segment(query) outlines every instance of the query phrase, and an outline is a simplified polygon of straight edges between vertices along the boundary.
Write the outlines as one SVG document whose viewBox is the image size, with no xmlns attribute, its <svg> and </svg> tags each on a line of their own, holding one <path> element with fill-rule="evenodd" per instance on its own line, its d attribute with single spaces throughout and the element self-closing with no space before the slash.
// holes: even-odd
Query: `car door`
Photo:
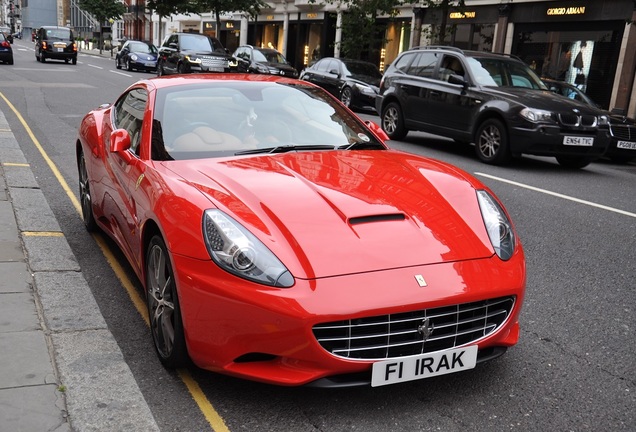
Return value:
<svg viewBox="0 0 636 432">
<path fill-rule="evenodd" d="M 323 77 L 323 86 L 327 91 L 333 95 L 338 98 L 340 97 L 340 89 L 341 89 L 344 77 L 344 66 L 341 61 L 336 59 L 332 59 L 328 65 L 325 75 Z"/>
<path fill-rule="evenodd" d="M 163 69 L 169 73 L 177 73 L 178 55 L 178 48 L 179 44 L 178 35 L 174 34 L 176 35 L 172 35 L 165 40 L 160 50 L 160 58 L 162 59 Z"/>
<path fill-rule="evenodd" d="M 405 75 L 401 77 L 398 84 L 403 103 L 404 111 L 404 116 L 407 123 L 414 122 L 418 128 L 433 122 L 429 102 L 431 88 L 434 84 L 433 79 L 434 73 L 442 54 L 432 51 L 413 52 L 413 58 L 409 59 L 405 57 L 401 60 L 406 62 L 403 67 Z"/>
<path fill-rule="evenodd" d="M 468 86 L 448 81 L 453 75 L 468 79 L 467 69 L 462 62 L 461 58 L 453 54 L 444 54 L 434 78 L 431 82 L 427 107 L 430 124 L 434 127 L 436 132 L 442 133 L 446 136 L 457 136 L 469 132 L 472 116 L 472 112 L 475 108 L 475 99 L 471 98 Z"/>
<path fill-rule="evenodd" d="M 112 186 L 110 207 L 104 211 L 110 222 L 113 233 L 119 240 L 122 248 L 131 259 L 136 259 L 136 252 L 139 246 L 138 233 L 138 217 L 134 197 L 134 191 L 144 170 L 144 167 L 139 157 L 140 146 L 143 139 L 148 139 L 142 135 L 143 131 L 144 117 L 147 110 L 148 94 L 144 87 L 135 87 L 120 97 L 113 107 L 113 129 L 125 129 L 130 137 L 130 148 L 122 151 L 112 151 L 109 144 L 106 153 L 106 164 Z"/>
</svg>

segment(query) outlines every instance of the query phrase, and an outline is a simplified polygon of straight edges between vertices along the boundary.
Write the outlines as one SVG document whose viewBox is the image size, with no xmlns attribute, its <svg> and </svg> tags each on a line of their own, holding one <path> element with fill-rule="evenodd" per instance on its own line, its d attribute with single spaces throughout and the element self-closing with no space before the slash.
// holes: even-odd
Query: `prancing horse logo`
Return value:
<svg viewBox="0 0 636 432">
<path fill-rule="evenodd" d="M 434 326 L 433 323 L 431 323 L 429 318 L 425 318 L 419 326 L 418 326 L 417 330 L 419 334 L 423 337 L 423 341 L 426 341 L 432 334 L 434 330 Z"/>
</svg>

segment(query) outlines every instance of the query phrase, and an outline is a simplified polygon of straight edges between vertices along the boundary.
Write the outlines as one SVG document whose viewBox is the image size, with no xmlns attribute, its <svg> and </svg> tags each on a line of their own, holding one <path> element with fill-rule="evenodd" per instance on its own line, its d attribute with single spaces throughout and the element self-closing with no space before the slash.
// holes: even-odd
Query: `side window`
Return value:
<svg viewBox="0 0 636 432">
<path fill-rule="evenodd" d="M 320 60 L 316 65 L 316 71 L 321 72 L 327 72 L 327 66 L 329 65 L 330 61 L 331 60 Z"/>
<path fill-rule="evenodd" d="M 135 88 L 130 91 L 119 99 L 115 105 L 115 128 L 122 128 L 127 130 L 130 136 L 131 142 L 131 149 L 135 154 L 139 155 L 139 145 L 141 141 L 142 126 L 144 114 L 148 97 L 145 89 L 139 88 Z"/>
<path fill-rule="evenodd" d="M 407 72 L 409 65 L 415 56 L 416 55 L 412 53 L 408 53 L 403 55 L 395 62 L 395 63 L 394 67 L 402 72 L 407 73 Z"/>
<path fill-rule="evenodd" d="M 456 57 L 451 55 L 445 55 L 442 61 L 439 71 L 439 79 L 443 81 L 448 81 L 449 76 L 454 74 L 456 75 L 465 76 L 465 72 L 460 60 Z"/>
<path fill-rule="evenodd" d="M 168 47 L 171 43 L 178 43 L 178 39 L 177 35 L 172 35 L 165 41 L 164 46 Z"/>
<path fill-rule="evenodd" d="M 439 58 L 439 53 L 431 52 L 420 52 L 417 56 L 412 63 L 408 69 L 407 74 L 414 75 L 427 78 L 432 78 L 437 63 Z"/>
</svg>

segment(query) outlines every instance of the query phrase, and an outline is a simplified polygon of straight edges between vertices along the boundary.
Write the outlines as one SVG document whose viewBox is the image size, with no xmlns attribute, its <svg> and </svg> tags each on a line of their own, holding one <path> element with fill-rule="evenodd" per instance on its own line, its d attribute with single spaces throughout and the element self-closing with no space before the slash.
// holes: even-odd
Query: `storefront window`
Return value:
<svg viewBox="0 0 636 432">
<path fill-rule="evenodd" d="M 531 29 L 529 25 L 518 25 L 511 53 L 519 57 L 544 78 L 554 79 L 575 85 L 589 96 L 598 104 L 604 107 L 609 105 L 619 51 L 622 31 L 617 28 L 580 30 L 580 25 L 571 26 L 565 25 L 545 25 L 539 27 L 535 24 Z M 605 27 L 613 27 L 612 23 L 606 23 Z M 595 23 L 596 28 L 604 23 Z"/>
<path fill-rule="evenodd" d="M 481 51 L 492 51 L 495 25 L 493 24 L 458 24 L 453 26 L 452 42 L 451 45 L 462 49 Z"/>
</svg>

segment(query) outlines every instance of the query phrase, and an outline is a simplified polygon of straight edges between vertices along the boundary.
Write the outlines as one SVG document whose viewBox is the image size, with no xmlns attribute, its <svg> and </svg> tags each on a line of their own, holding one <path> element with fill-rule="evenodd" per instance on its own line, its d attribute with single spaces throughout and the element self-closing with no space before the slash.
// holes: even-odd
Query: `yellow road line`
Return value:
<svg viewBox="0 0 636 432">
<path fill-rule="evenodd" d="M 139 294 L 121 266 L 110 250 L 104 239 L 99 234 L 92 234 L 95 240 L 115 274 L 127 292 L 135 307 L 148 326 L 149 326 L 149 319 L 145 301 Z M 191 376 L 187 370 L 179 369 L 178 373 L 196 403 L 210 425 L 213 431 L 218 432 L 230 432 L 222 419 L 207 398 L 196 381 Z M 80 217 L 82 216 L 81 206 L 78 200 L 53 162 L 49 157 L 35 136 L 22 116 L 4 95 L 1 91 L 0 97 L 4 100 L 20 121 L 29 136 L 71 201 Z"/>
</svg>

